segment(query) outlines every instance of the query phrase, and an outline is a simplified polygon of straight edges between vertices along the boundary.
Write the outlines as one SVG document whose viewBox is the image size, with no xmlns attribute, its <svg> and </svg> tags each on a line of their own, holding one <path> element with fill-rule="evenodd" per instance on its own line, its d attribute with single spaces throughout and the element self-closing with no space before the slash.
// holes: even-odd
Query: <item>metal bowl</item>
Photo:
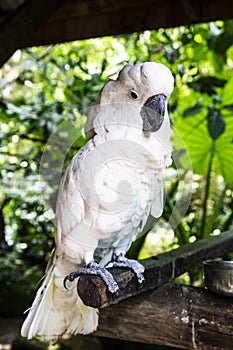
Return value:
<svg viewBox="0 0 233 350">
<path fill-rule="evenodd" d="M 210 260 L 205 262 L 204 263 L 204 272 L 205 284 L 208 289 L 212 292 L 223 295 L 229 296 L 233 296 L 233 261 L 214 260 Z"/>
</svg>

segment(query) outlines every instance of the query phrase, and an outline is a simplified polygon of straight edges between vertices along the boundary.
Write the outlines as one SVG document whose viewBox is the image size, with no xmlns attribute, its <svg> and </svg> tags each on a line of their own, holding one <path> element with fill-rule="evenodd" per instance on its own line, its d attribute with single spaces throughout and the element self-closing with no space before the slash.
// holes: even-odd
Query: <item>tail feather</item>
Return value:
<svg viewBox="0 0 233 350">
<path fill-rule="evenodd" d="M 57 270 L 55 265 L 51 265 L 47 271 L 43 282 L 37 293 L 34 301 L 22 326 L 21 335 L 30 339 L 37 335 L 41 337 L 52 344 L 56 342 L 64 333 L 73 334 L 81 333 L 84 334 L 88 334 L 96 330 L 98 323 L 98 310 L 85 306 L 77 295 L 76 289 L 74 286 L 73 290 L 66 291 L 65 289 L 62 290 L 57 286 L 55 272 Z"/>
<path fill-rule="evenodd" d="M 98 309 L 95 309 L 84 305 L 80 298 L 78 296 L 77 300 L 76 311 L 74 316 L 68 327 L 67 332 L 69 334 L 89 334 L 93 332 L 97 329 L 98 325 L 99 313 Z"/>
<path fill-rule="evenodd" d="M 35 335 L 41 335 L 45 340 L 54 341 L 51 333 L 51 339 L 47 339 L 48 325 L 51 327 L 53 323 L 49 324 L 49 319 L 54 318 L 55 320 L 54 313 L 55 311 L 52 300 L 53 300 L 54 280 L 54 266 L 51 266 L 47 273 L 43 282 L 41 286 L 37 292 L 36 296 L 30 309 L 29 308 L 29 313 L 26 319 L 23 324 L 21 331 L 21 335 L 28 338 L 28 339 L 32 339 Z M 56 330 L 59 332 L 59 329 Z M 57 338 L 57 336 L 54 337 Z"/>
</svg>

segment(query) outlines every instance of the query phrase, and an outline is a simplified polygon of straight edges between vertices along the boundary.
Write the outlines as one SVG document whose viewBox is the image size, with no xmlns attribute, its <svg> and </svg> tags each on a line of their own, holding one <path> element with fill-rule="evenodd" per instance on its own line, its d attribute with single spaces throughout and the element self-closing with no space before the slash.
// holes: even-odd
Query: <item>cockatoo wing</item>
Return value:
<svg viewBox="0 0 233 350">
<path fill-rule="evenodd" d="M 77 175 L 80 164 L 92 147 L 91 140 L 73 159 L 70 165 L 67 169 L 61 181 L 57 202 L 56 222 L 55 229 L 56 249 L 53 254 L 48 265 L 43 282 L 38 291 L 28 315 L 22 327 L 21 334 L 29 339 L 37 335 L 52 343 L 56 342 L 59 337 L 66 332 L 73 334 L 79 333 L 84 334 L 93 332 L 97 328 L 98 322 L 98 310 L 85 306 L 78 296 L 75 284 L 69 284 L 69 290 L 64 289 L 63 282 L 66 275 L 83 266 L 83 262 L 85 257 L 85 250 L 78 237 L 72 236 L 73 233 L 82 222 L 86 214 L 85 209 L 85 204 L 81 194 L 77 186 Z"/>
</svg>

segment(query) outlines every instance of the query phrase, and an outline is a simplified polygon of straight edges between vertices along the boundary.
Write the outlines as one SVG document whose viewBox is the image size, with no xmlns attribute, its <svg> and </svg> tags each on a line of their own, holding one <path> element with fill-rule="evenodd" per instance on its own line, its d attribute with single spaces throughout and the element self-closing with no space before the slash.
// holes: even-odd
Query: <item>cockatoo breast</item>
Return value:
<svg viewBox="0 0 233 350">
<path fill-rule="evenodd" d="M 163 172 L 166 165 L 168 155 L 170 150 L 163 144 L 155 138 L 146 138 L 143 133 L 136 128 L 129 128 L 128 132 L 123 135 L 118 133 L 105 133 L 100 135 L 96 135 L 85 147 L 81 156 L 77 155 L 77 159 L 74 158 L 71 167 L 73 175 L 68 177 L 73 180 L 77 193 L 81 194 L 85 209 L 85 214 L 82 220 L 82 228 L 85 221 L 85 227 L 91 228 L 92 233 L 98 242 L 98 248 L 109 248 L 130 243 L 133 235 L 135 235 L 140 227 L 144 226 L 153 202 L 157 196 L 161 196 L 161 189 L 164 185 L 157 181 L 163 179 Z M 83 235 L 76 228 L 74 238 L 70 232 L 69 238 L 78 241 L 81 245 L 85 244 L 82 240 Z M 71 211 L 69 215 L 75 217 L 76 213 Z M 71 219 L 70 222 L 75 221 Z"/>
</svg>

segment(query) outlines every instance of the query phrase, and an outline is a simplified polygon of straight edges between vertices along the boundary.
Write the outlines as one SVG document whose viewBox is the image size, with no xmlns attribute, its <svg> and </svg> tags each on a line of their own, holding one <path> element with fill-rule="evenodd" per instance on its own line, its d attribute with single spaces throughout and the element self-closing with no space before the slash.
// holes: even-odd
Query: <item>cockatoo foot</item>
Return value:
<svg viewBox="0 0 233 350">
<path fill-rule="evenodd" d="M 112 257 L 112 261 L 109 262 L 106 266 L 107 268 L 114 267 L 126 267 L 131 269 L 135 274 L 137 278 L 138 282 L 139 288 L 142 288 L 144 285 L 145 279 L 143 273 L 145 269 L 143 265 L 141 264 L 136 260 L 126 258 L 123 254 L 120 254 L 118 255 L 114 253 Z"/>
<path fill-rule="evenodd" d="M 119 293 L 119 288 L 117 283 L 114 279 L 112 275 L 106 268 L 102 267 L 96 262 L 93 260 L 83 268 L 73 272 L 66 276 L 63 282 L 64 287 L 67 289 L 67 281 L 73 282 L 76 278 L 85 275 L 92 275 L 99 276 L 103 279 L 110 293 Z"/>
</svg>

